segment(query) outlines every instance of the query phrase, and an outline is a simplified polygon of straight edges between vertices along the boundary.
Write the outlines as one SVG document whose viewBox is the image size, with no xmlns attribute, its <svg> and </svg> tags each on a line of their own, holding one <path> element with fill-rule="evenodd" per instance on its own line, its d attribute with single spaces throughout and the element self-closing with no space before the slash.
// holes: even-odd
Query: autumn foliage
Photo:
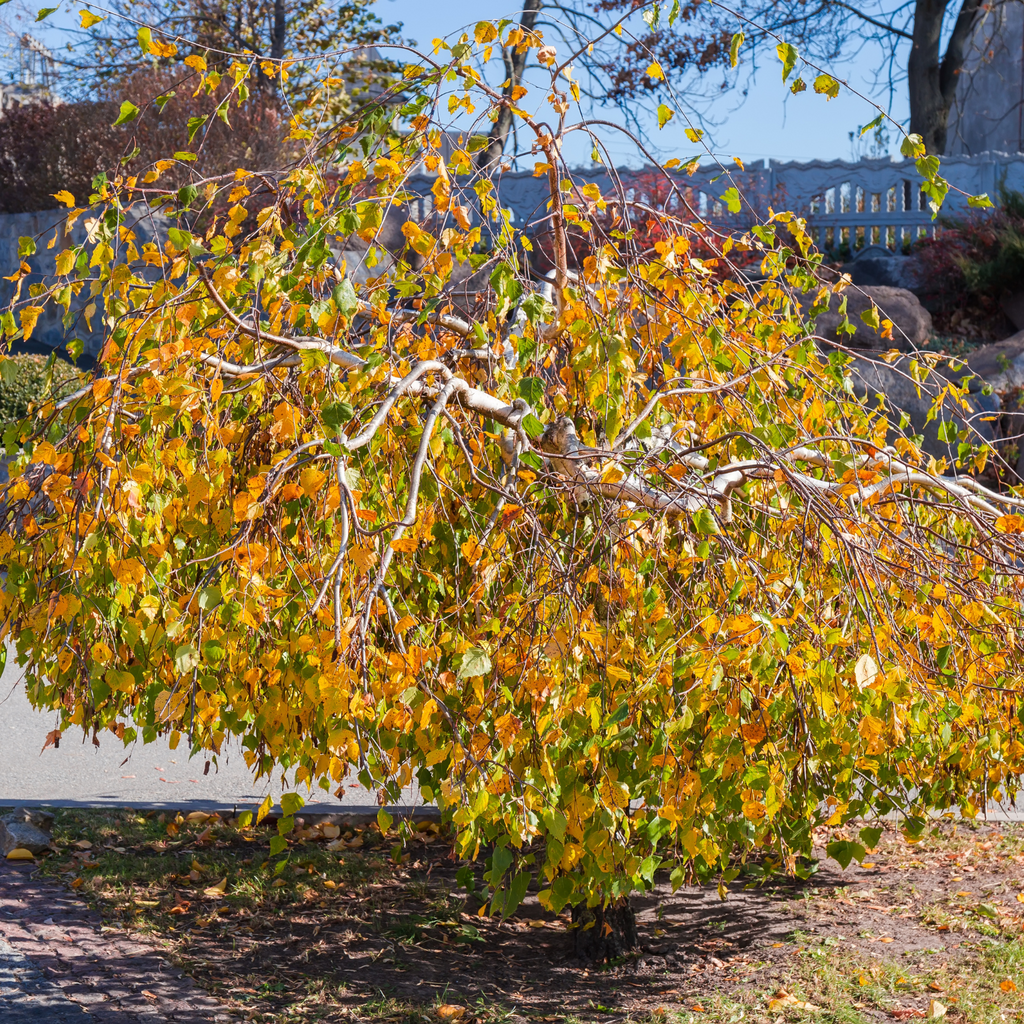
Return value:
<svg viewBox="0 0 1024 1024">
<path fill-rule="evenodd" d="M 90 289 L 107 336 L 93 381 L 5 434 L 11 476 L 3 491 L 3 622 L 36 704 L 59 709 L 63 726 L 214 751 L 238 735 L 254 772 L 288 769 L 299 787 L 331 792 L 353 775 L 389 800 L 413 780 L 453 827 L 462 856 L 488 848 L 495 909 L 510 911 L 533 883 L 547 908 L 621 898 L 667 867 L 675 882 L 767 869 L 802 870 L 814 830 L 895 811 L 913 833 L 931 808 L 973 813 L 1017 788 L 1022 766 L 1021 498 L 987 491 L 970 476 L 995 455 L 964 431 L 956 466 L 937 463 L 847 387 L 842 352 L 820 351 L 793 291 L 828 297 L 815 272 L 821 261 L 799 219 L 783 213 L 740 238 L 715 235 L 662 203 L 642 248 L 607 221 L 611 201 L 561 162 L 559 142 L 573 122 L 552 71 L 552 92 L 517 99 L 516 116 L 551 187 L 552 301 L 529 278 L 523 259 L 534 243 L 511 223 L 467 144 L 446 155 L 431 98 L 438 89 L 467 111 L 501 101 L 473 69 L 469 41 L 407 69 L 393 103 L 321 136 L 314 107 L 290 124 L 305 159 L 271 177 L 276 196 L 244 230 L 246 197 L 266 183 L 244 159 L 234 174 L 166 185 L 167 170 L 110 179 L 89 242 L 58 254 L 56 279 L 19 294 L 0 323 L 10 339 L 29 335 L 42 305 Z M 392 253 L 379 244 L 394 209 L 403 209 L 410 167 L 435 172 L 433 221 L 403 221 Z M 136 245 L 130 218 L 151 207 L 177 219 L 162 245 Z M 370 247 L 371 280 L 355 282 L 331 247 L 354 234 Z M 474 323 L 450 309 L 451 288 L 471 280 L 491 298 Z M 478 25 L 479 47 L 537 45 L 514 26 Z M 877 837 L 871 828 L 836 838 L 830 852 L 848 862 Z M 754 251 L 765 280 L 753 287 L 721 271 Z M 592 240 L 573 277 L 564 237 L 570 228 Z M 225 79 L 244 84 L 256 65 L 241 55 Z M 227 213 L 195 222 L 195 211 L 220 204 Z"/>
</svg>

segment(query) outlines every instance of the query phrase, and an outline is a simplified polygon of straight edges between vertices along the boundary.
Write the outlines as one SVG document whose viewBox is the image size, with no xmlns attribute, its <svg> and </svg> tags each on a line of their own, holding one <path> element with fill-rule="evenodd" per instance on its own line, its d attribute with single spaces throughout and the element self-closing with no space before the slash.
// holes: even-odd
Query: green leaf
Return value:
<svg viewBox="0 0 1024 1024">
<path fill-rule="evenodd" d="M 21 236 L 18 240 L 18 253 L 19 257 L 24 257 L 33 255 L 36 251 L 36 244 L 34 238 L 26 236 Z"/>
<path fill-rule="evenodd" d="M 177 672 L 181 675 L 183 675 L 197 667 L 199 663 L 199 653 L 193 646 L 185 644 L 177 647 L 174 657 L 174 665 Z"/>
<path fill-rule="evenodd" d="M 179 189 L 177 193 L 177 198 L 182 207 L 186 208 L 198 197 L 198 189 L 192 185 L 186 185 Z"/>
<path fill-rule="evenodd" d="M 551 887 L 551 903 L 554 913 L 559 914 L 574 893 L 575 887 L 573 879 L 567 876 L 561 876 L 553 880 Z"/>
<path fill-rule="evenodd" d="M 174 227 L 168 229 L 167 233 L 168 239 L 175 248 L 179 250 L 186 250 L 192 241 L 192 236 L 190 232 Z"/>
<path fill-rule="evenodd" d="M 848 841 L 837 841 L 827 844 L 826 850 L 827 856 L 837 861 L 844 871 L 853 860 L 862 861 L 866 854 L 865 848 L 860 844 Z"/>
<path fill-rule="evenodd" d="M 658 123 L 660 130 L 675 116 L 675 111 L 671 108 L 664 104 L 660 104 L 657 109 Z"/>
<path fill-rule="evenodd" d="M 478 648 L 469 648 L 464 654 L 457 676 L 460 681 L 468 678 L 487 675 L 491 672 L 492 666 L 491 661 L 487 653 Z"/>
<path fill-rule="evenodd" d="M 706 535 L 717 535 L 720 531 L 717 521 L 713 513 L 708 509 L 699 509 L 693 516 L 694 527 L 699 534 Z"/>
<path fill-rule="evenodd" d="M 544 425 L 533 414 L 525 416 L 522 420 L 522 426 L 527 435 L 531 438 L 536 438 L 542 435 L 544 431 Z"/>
<path fill-rule="evenodd" d="M 353 418 L 354 410 L 353 406 L 347 402 L 336 402 L 322 408 L 321 413 L 322 420 L 326 426 L 337 433 L 341 432 L 342 426 Z"/>
<path fill-rule="evenodd" d="M 738 65 L 739 51 L 742 45 L 745 40 L 745 36 L 743 32 L 737 32 L 732 37 L 730 47 L 730 66 L 734 68 Z"/>
<path fill-rule="evenodd" d="M 860 136 L 862 136 L 871 130 L 882 124 L 885 115 L 881 113 L 860 129 Z"/>
<path fill-rule="evenodd" d="M 203 589 L 199 595 L 198 602 L 200 609 L 207 612 L 212 610 L 220 604 L 222 599 L 222 594 L 219 586 L 211 586 Z"/>
<path fill-rule="evenodd" d="M 866 849 L 873 849 L 877 846 L 883 831 L 881 828 L 871 827 L 864 827 L 859 832 L 859 837 L 863 842 Z"/>
<path fill-rule="evenodd" d="M 904 157 L 916 159 L 924 155 L 926 151 L 922 137 L 917 133 L 907 135 L 902 141 L 900 149 L 901 153 Z"/>
<path fill-rule="evenodd" d="M 958 432 L 957 425 L 953 420 L 949 421 L 941 421 L 937 429 L 937 437 L 939 441 L 946 443 L 951 443 L 956 441 Z"/>
<path fill-rule="evenodd" d="M 807 87 L 805 82 L 801 77 L 797 77 L 793 82 L 790 88 L 791 93 L 796 94 L 802 93 Z"/>
<path fill-rule="evenodd" d="M 524 399 L 530 406 L 535 408 L 539 406 L 543 403 L 545 392 L 545 384 L 540 378 L 534 377 L 525 377 L 519 382 L 518 389 L 520 397 Z"/>
<path fill-rule="evenodd" d="M 358 296 L 350 279 L 346 278 L 333 289 L 332 298 L 339 313 L 346 317 L 351 317 L 359 308 Z"/>
<path fill-rule="evenodd" d="M 243 811 L 238 814 L 237 819 L 237 828 L 247 828 L 251 826 L 253 819 L 253 811 Z"/>
<path fill-rule="evenodd" d="M 140 47 L 144 54 L 149 54 L 152 49 L 152 34 L 151 29 L 147 27 L 143 27 L 138 30 L 137 36 Z"/>
<path fill-rule="evenodd" d="M 231 127 L 228 118 L 229 100 L 227 98 L 219 104 L 216 110 L 217 117 L 221 119 L 226 126 Z"/>
<path fill-rule="evenodd" d="M 840 89 L 840 84 L 835 78 L 830 75 L 824 73 L 817 76 L 814 81 L 813 86 L 815 93 L 820 94 L 824 94 L 829 100 L 838 96 Z"/>
<path fill-rule="evenodd" d="M 298 812 L 304 805 L 304 800 L 298 793 L 283 793 L 280 800 L 282 813 L 287 816 L 291 816 Z"/>
<path fill-rule="evenodd" d="M 38 22 L 42 21 L 51 14 L 58 10 L 57 6 L 49 8 L 41 8 L 37 14 L 35 21 Z"/>
<path fill-rule="evenodd" d="M 191 145 L 196 135 L 208 119 L 208 115 L 201 117 L 197 116 L 189 118 L 187 122 L 188 134 L 188 141 Z"/>
<path fill-rule="evenodd" d="M 739 213 L 741 209 L 741 199 L 737 188 L 733 187 L 725 191 L 721 197 L 722 201 L 725 202 L 730 212 L 734 214 Z"/>
<path fill-rule="evenodd" d="M 394 818 L 384 808 L 380 808 L 377 815 L 377 822 L 381 833 L 385 833 L 391 828 Z"/>
<path fill-rule="evenodd" d="M 794 68 L 799 55 L 796 47 L 791 44 L 786 42 L 782 42 L 777 45 L 776 50 L 778 56 L 783 65 L 782 80 L 784 83 L 788 78 Z"/>
<path fill-rule="evenodd" d="M 860 317 L 863 322 L 874 330 L 880 329 L 880 320 L 877 308 L 873 303 L 871 307 L 861 312 Z"/>
<path fill-rule="evenodd" d="M 174 153 L 174 159 L 187 162 L 194 162 L 197 158 L 197 154 L 186 151 L 179 151 Z"/>
<path fill-rule="evenodd" d="M 157 107 L 158 111 L 162 112 L 167 103 L 177 94 L 172 89 L 171 91 L 156 97 L 154 101 Z"/>
<path fill-rule="evenodd" d="M 492 911 L 501 896 L 500 912 L 504 920 L 510 917 L 519 907 L 527 892 L 532 875 L 528 870 L 523 870 L 516 873 L 511 880 L 507 888 L 503 890 L 492 902 Z"/>
<path fill-rule="evenodd" d="M 0 365 L 0 378 L 4 383 L 11 384 L 18 380 L 19 374 L 19 370 L 18 363 L 10 357 L 4 357 Z"/>
<path fill-rule="evenodd" d="M 126 100 L 121 103 L 119 115 L 112 126 L 116 127 L 134 120 L 139 115 L 139 108 L 129 101 Z"/>
<path fill-rule="evenodd" d="M 275 856 L 285 851 L 288 845 L 287 841 L 282 835 L 275 835 L 270 838 L 269 847 L 270 856 Z"/>
<path fill-rule="evenodd" d="M 993 208 L 993 203 L 987 193 L 984 193 L 979 195 L 968 197 L 968 206 L 972 208 Z"/>
</svg>

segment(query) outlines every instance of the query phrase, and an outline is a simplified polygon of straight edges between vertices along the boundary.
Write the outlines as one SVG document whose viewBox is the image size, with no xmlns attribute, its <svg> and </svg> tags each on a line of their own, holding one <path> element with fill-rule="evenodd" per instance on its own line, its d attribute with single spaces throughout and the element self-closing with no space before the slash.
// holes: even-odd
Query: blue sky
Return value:
<svg viewBox="0 0 1024 1024">
<path fill-rule="evenodd" d="M 703 122 L 713 152 L 721 158 L 739 157 L 746 162 L 767 157 L 777 160 L 851 159 L 850 132 L 874 118 L 876 110 L 846 90 L 830 102 L 809 90 L 795 97 L 781 81 L 780 64 L 773 58 L 750 82 L 745 100 L 733 89 L 717 97 L 708 109 L 710 120 Z M 431 41 L 435 36 L 447 37 L 482 19 L 495 20 L 517 10 L 514 0 L 475 0 L 471 4 L 454 0 L 376 0 L 376 12 L 386 23 L 403 22 L 405 35 L 429 52 Z M 65 2 L 41 24 L 34 22 L 39 0 L 18 0 L 5 8 L 6 21 L 15 32 L 29 31 L 55 49 L 61 45 L 59 26 L 77 23 L 79 3 Z M 660 132 L 651 124 L 650 137 L 662 159 L 693 156 L 697 150 L 682 134 L 686 123 L 679 116 Z M 833 72 L 864 93 L 870 94 L 872 70 L 882 63 L 882 53 L 867 46 L 855 61 L 835 68 Z M 616 164 L 635 165 L 642 162 L 628 140 L 607 131 L 604 135 Z M 575 163 L 588 163 L 590 147 L 579 136 L 579 145 L 565 154 Z M 906 118 L 907 105 L 904 91 L 899 91 L 891 113 L 898 122 Z M 599 116 L 621 122 L 623 116 L 612 106 L 601 110 Z"/>
<path fill-rule="evenodd" d="M 829 101 L 809 90 L 795 97 L 781 81 L 781 64 L 773 60 L 754 80 L 744 101 L 733 91 L 715 100 L 709 112 L 718 124 L 707 128 L 715 154 L 725 158 L 736 156 L 745 161 L 767 157 L 780 160 L 851 159 L 850 133 L 874 118 L 876 110 L 844 89 L 836 99 Z M 423 49 L 436 36 L 446 36 L 477 20 L 504 17 L 516 6 L 506 0 L 476 0 L 471 4 L 450 0 L 377 0 L 376 11 L 385 22 L 403 22 L 405 36 L 416 39 Z M 870 94 L 872 73 L 883 57 L 877 49 L 865 48 L 855 62 L 836 68 L 834 73 L 865 94 Z M 661 144 L 661 156 L 692 155 L 696 148 L 684 138 L 683 126 L 670 123 L 663 132 L 652 131 L 652 137 Z M 634 153 L 626 142 L 611 143 L 619 163 L 637 163 Z M 891 112 L 896 121 L 906 120 L 908 107 L 904 92 L 899 92 Z M 616 119 L 611 108 L 600 115 Z"/>
</svg>

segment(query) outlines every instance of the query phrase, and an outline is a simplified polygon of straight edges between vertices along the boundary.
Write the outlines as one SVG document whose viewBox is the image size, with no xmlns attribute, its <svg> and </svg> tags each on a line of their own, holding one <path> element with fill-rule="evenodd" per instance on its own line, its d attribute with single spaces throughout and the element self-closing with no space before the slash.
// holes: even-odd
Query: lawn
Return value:
<svg viewBox="0 0 1024 1024">
<path fill-rule="evenodd" d="M 251 826 L 204 815 L 68 810 L 57 812 L 54 853 L 41 867 L 101 910 L 110 925 L 149 939 L 247 1021 L 504 1022 L 520 1021 L 709 1024 L 783 1024 L 804 1020 L 842 1023 L 943 1018 L 953 1024 L 1000 1024 L 1020 1018 L 1024 1005 L 1024 845 L 1024 825 L 944 825 L 915 845 L 888 829 L 866 863 L 845 870 L 823 859 L 807 883 L 784 878 L 733 884 L 724 901 L 715 887 L 671 889 L 666 880 L 635 899 L 643 948 L 619 962 L 599 966 L 574 960 L 567 916 L 552 919 L 530 895 L 512 919 L 487 916 L 477 885 L 484 866 L 459 863 L 433 820 L 416 821 L 404 836 L 369 819 L 297 818 L 285 853 L 270 854 L 275 822 Z"/>
</svg>

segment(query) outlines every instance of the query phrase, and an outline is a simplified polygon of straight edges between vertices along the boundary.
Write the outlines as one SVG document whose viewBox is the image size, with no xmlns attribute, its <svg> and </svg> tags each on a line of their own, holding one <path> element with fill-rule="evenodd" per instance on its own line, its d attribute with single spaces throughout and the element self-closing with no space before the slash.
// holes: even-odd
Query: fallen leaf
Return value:
<svg viewBox="0 0 1024 1024">
<path fill-rule="evenodd" d="M 337 839 L 340 835 L 341 831 L 339 826 L 331 824 L 325 824 L 321 826 L 321 831 L 324 837 L 328 839 Z"/>
<path fill-rule="evenodd" d="M 1014 981 L 1010 979 L 1006 979 L 1000 983 L 1000 989 L 1005 992 L 1013 992 L 1017 991 L 1017 987 Z"/>
<path fill-rule="evenodd" d="M 201 811 L 193 811 L 186 816 L 186 820 L 190 822 L 203 823 L 209 820 L 211 816 L 209 813 Z"/>
<path fill-rule="evenodd" d="M 894 941 L 894 938 L 889 936 L 883 936 L 878 938 L 878 941 L 884 943 L 890 943 Z"/>
<path fill-rule="evenodd" d="M 466 1008 L 456 1004 L 442 1004 L 435 1008 L 435 1014 L 440 1020 L 449 1021 L 460 1021 L 466 1014 Z"/>
<path fill-rule="evenodd" d="M 951 930 L 949 924 L 943 924 L 938 926 L 936 930 L 943 932 Z"/>
<path fill-rule="evenodd" d="M 287 883 L 284 879 L 278 878 L 271 884 L 271 888 L 279 888 L 284 887 Z"/>
<path fill-rule="evenodd" d="M 93 845 L 91 841 L 85 839 L 81 839 L 72 844 L 79 849 L 86 850 L 91 849 Z"/>
<path fill-rule="evenodd" d="M 706 1012 L 704 1007 L 698 1003 L 692 1006 L 691 1009 L 694 1012 L 698 1013 L 702 1013 Z"/>
<path fill-rule="evenodd" d="M 22 848 L 14 848 L 6 855 L 6 859 L 19 861 L 28 860 L 34 860 L 34 855 L 28 849 Z"/>
<path fill-rule="evenodd" d="M 928 1019 L 937 1019 L 945 1015 L 947 1011 L 947 1007 L 942 1003 L 937 1000 L 932 999 L 929 1004 Z"/>
<path fill-rule="evenodd" d="M 144 989 L 141 993 L 144 997 L 155 1002 L 159 998 L 156 994 L 149 990 Z"/>
<path fill-rule="evenodd" d="M 926 1015 L 924 1011 L 916 1008 L 901 1007 L 890 1011 L 890 1016 L 897 1020 L 906 1020 L 912 1018 L 924 1018 Z"/>
<path fill-rule="evenodd" d="M 204 895 L 215 898 L 223 895 L 226 890 L 227 884 L 226 875 L 221 881 L 209 887 L 204 890 Z"/>
<path fill-rule="evenodd" d="M 328 879 L 323 882 L 324 886 L 329 889 L 333 889 L 337 888 L 337 883 L 332 880 Z"/>
<path fill-rule="evenodd" d="M 959 891 L 954 894 L 958 897 L 969 897 L 973 895 L 970 891 Z"/>
<path fill-rule="evenodd" d="M 542 928 L 545 922 L 543 920 L 533 919 L 528 922 L 529 926 L 533 928 Z"/>
<path fill-rule="evenodd" d="M 784 989 L 779 989 L 773 998 L 769 999 L 768 1006 L 768 1010 L 779 1010 L 786 1007 L 790 1007 L 808 1012 L 816 1012 L 821 1009 L 813 1004 L 799 999 Z"/>
<path fill-rule="evenodd" d="M 81 887 L 84 883 L 84 879 L 77 877 L 70 882 L 70 887 L 73 889 L 77 889 Z"/>
<path fill-rule="evenodd" d="M 928 983 L 928 988 L 933 991 L 939 992 L 944 991 L 943 987 L 938 983 L 933 981 Z"/>
</svg>

